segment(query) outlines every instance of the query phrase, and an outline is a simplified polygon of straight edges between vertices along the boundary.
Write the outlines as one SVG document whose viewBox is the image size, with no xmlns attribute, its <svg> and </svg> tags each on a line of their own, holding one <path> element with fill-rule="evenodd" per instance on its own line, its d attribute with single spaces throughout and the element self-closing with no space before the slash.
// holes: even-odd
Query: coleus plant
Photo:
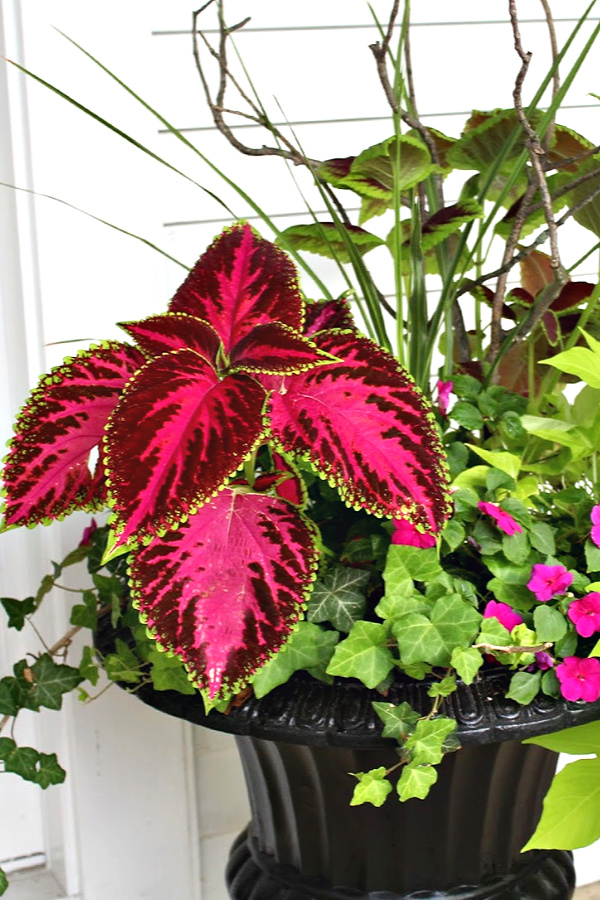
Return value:
<svg viewBox="0 0 600 900">
<path fill-rule="evenodd" d="M 171 299 L 167 312 L 121 325 L 135 344 L 111 341 L 83 352 L 43 377 L 20 414 L 4 469 L 5 528 L 56 520 L 76 509 L 95 510 L 108 504 L 112 512 L 111 554 L 129 550 L 131 598 L 161 648 L 180 657 L 209 707 L 238 690 L 287 640 L 311 591 L 319 559 L 319 534 L 302 510 L 306 498 L 293 460 L 303 460 L 336 489 L 347 505 L 378 516 L 406 520 L 422 534 L 438 533 L 449 513 L 446 465 L 433 414 L 427 401 L 398 361 L 356 330 L 346 301 L 304 302 L 294 266 L 284 252 L 239 223 L 218 236 Z M 89 455 L 100 450 L 92 473 Z"/>
</svg>

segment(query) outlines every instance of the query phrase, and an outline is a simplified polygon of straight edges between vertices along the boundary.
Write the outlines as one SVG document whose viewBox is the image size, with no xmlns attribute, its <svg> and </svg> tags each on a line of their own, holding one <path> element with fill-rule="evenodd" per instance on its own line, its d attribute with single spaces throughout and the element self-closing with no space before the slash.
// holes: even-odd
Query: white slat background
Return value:
<svg viewBox="0 0 600 900">
<path fill-rule="evenodd" d="M 0 859 L 47 863 L 52 877 L 14 882 L 7 900 L 165 900 L 225 900 L 222 871 L 227 848 L 249 817 L 241 775 L 231 740 L 161 716 L 113 689 L 91 706 L 69 702 L 62 716 L 53 714 L 19 724 L 19 739 L 57 749 L 70 774 L 65 785 L 42 794 L 5 775 L 0 781 Z M 106 0 L 100 5 L 83 0 L 0 0 L 1 50 L 111 122 L 226 201 L 238 216 L 254 214 L 205 164 L 50 26 L 63 30 L 116 73 L 266 209 L 279 228 L 300 220 L 304 203 L 284 163 L 273 158 L 249 159 L 233 151 L 211 125 L 191 56 L 191 7 L 182 0 Z M 0 293 L 2 297 L 2 435 L 8 437 L 12 414 L 38 371 L 93 340 L 119 335 L 113 323 L 162 310 L 184 272 L 140 243 L 54 201 L 15 194 L 0 187 Z M 40 85 L 3 66 L 0 72 L 1 179 L 60 198 L 157 244 L 189 266 L 229 219 L 209 195 L 69 106 Z M 273 120 L 290 122 L 307 155 L 317 158 L 350 155 L 390 134 L 386 105 L 379 89 L 368 45 L 378 37 L 365 0 L 305 0 L 301 5 L 269 0 L 230 0 L 232 22 L 251 15 L 252 23 L 235 41 Z M 507 105 L 518 65 L 506 19 L 506 0 L 433 0 L 414 4 L 413 54 L 420 112 L 429 124 L 457 137 L 469 110 Z M 1 538 L 1 595 L 21 596 L 35 588 L 48 552 L 59 558 L 86 522 L 82 517 L 42 535 L 12 533 Z M 598 142 L 600 107 L 588 92 L 600 92 L 597 50 L 586 62 L 574 85 L 561 120 Z M 535 51 L 527 86 L 532 93 L 548 63 L 546 30 L 538 0 L 520 0 L 524 45 Z M 66 600 L 59 595 L 49 601 L 47 628 L 52 641 L 66 619 Z M 16 647 L 0 646 L 3 676 L 18 653 L 37 648 L 32 635 L 15 636 Z M 562 40 L 586 3 L 554 3 Z M 593 849 L 578 856 L 581 883 L 600 877 Z M 336 288 L 341 286 L 332 265 L 323 260 L 314 267 Z M 255 127 L 239 128 L 241 139 L 261 145 L 264 138 Z M 389 0 L 375 0 L 376 13 L 384 19 Z M 294 171 L 301 186 L 310 192 L 305 172 Z"/>
</svg>

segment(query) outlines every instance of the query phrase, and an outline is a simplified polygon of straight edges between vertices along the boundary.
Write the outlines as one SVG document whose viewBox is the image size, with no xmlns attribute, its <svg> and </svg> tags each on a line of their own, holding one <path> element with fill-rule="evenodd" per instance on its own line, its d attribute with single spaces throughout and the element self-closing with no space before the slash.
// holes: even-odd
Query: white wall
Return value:
<svg viewBox="0 0 600 900">
<path fill-rule="evenodd" d="M 222 869 L 228 846 L 249 816 L 232 740 L 169 720 L 114 690 L 86 708 L 70 702 L 61 727 L 52 716 L 43 723 L 41 740 L 59 747 L 70 774 L 65 787 L 51 789 L 40 806 L 39 795 L 0 793 L 7 808 L 26 803 L 31 829 L 3 851 L 0 815 L 0 857 L 43 852 L 67 895 L 85 900 L 225 900 Z M 81 0 L 0 0 L 4 19 L 12 23 L 6 52 L 122 129 L 197 181 L 223 196 L 239 216 L 249 209 L 216 175 L 50 26 L 57 26 L 78 41 L 142 95 L 266 208 L 280 227 L 293 221 L 284 214 L 303 210 L 303 202 L 281 160 L 239 157 L 212 128 L 191 58 L 190 7 L 186 0 L 106 0 L 100 5 Z M 17 373 L 3 406 L 2 432 L 6 435 L 8 410 L 16 408 L 34 369 L 57 362 L 91 340 L 117 335 L 114 322 L 162 310 L 184 271 L 141 244 L 65 206 L 40 197 L 31 204 L 0 187 L 0 207 L 14 244 L 16 224 L 27 255 L 22 284 L 15 264 L 2 284 L 7 371 Z M 152 241 L 189 266 L 228 220 L 217 203 L 183 177 L 166 169 L 41 86 L 2 69 L 12 85 L 11 123 L 18 159 L 0 157 L 7 180 L 56 196 Z M 252 27 L 236 41 L 274 120 L 290 119 L 307 155 L 319 158 L 350 155 L 390 134 L 386 105 L 378 89 L 369 44 L 377 38 L 364 0 L 307 0 L 302 4 L 247 0 L 242 7 L 231 0 L 232 16 L 253 15 Z M 457 136 L 469 109 L 507 105 L 518 64 L 505 23 L 505 0 L 430 1 L 413 7 L 426 20 L 414 28 L 413 49 L 420 110 L 430 124 Z M 1 537 L 3 593 L 31 590 L 43 565 L 43 547 L 30 548 L 31 534 L 13 557 L 14 535 Z M 598 105 L 586 92 L 598 89 L 592 60 L 579 77 L 563 121 L 593 137 L 600 131 Z M 536 51 L 529 80 L 534 85 L 548 60 L 538 0 L 522 0 L 524 44 Z M 82 526 L 82 519 L 50 536 L 59 555 Z M 56 597 L 48 626 L 58 629 L 65 614 L 63 598 Z M 575 16 L 586 4 L 573 0 L 560 16 Z M 334 268 L 325 261 L 315 266 L 336 285 Z M 255 128 L 239 131 L 248 142 L 264 140 Z M 582 869 L 582 880 L 595 880 L 598 867 Z M 14 24 L 20 12 L 23 22 L 23 48 Z M 377 0 L 374 7 L 383 18 L 389 2 Z M 26 92 L 28 115 L 22 123 L 23 96 Z M 36 558 L 30 572 L 21 560 Z M 562 36 L 573 23 L 558 23 Z M 30 135 L 30 160 L 24 153 Z"/>
</svg>

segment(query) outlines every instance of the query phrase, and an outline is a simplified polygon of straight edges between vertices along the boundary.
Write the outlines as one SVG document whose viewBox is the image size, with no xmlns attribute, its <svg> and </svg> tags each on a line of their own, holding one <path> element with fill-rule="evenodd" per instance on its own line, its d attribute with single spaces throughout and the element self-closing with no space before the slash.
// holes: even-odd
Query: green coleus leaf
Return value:
<svg viewBox="0 0 600 900">
<path fill-rule="evenodd" d="M 252 682 L 255 694 L 260 698 L 279 685 L 285 683 L 295 671 L 303 669 L 320 669 L 327 668 L 340 635 L 335 631 L 325 631 L 317 625 L 310 622 L 300 622 L 282 649 L 271 658 L 254 676 Z"/>
<path fill-rule="evenodd" d="M 336 564 L 323 579 L 316 580 L 306 611 L 307 620 L 314 623 L 329 622 L 339 631 L 348 633 L 355 622 L 363 617 L 366 603 L 365 589 L 370 577 L 368 572 Z"/>
<path fill-rule="evenodd" d="M 27 616 L 32 614 L 35 610 L 36 606 L 34 597 L 30 597 L 21 600 L 10 598 L 1 598 L 0 601 L 8 617 L 8 627 L 12 627 L 20 631 L 24 626 Z"/>
<path fill-rule="evenodd" d="M 337 645 L 332 659 L 327 668 L 327 674 L 359 678 L 368 688 L 374 688 L 382 682 L 394 666 L 395 662 L 390 650 L 386 645 L 388 638 L 388 633 L 386 627 L 378 623 L 359 621 L 353 627 L 348 637 Z"/>
<path fill-rule="evenodd" d="M 414 731 L 406 741 L 406 748 L 411 754 L 411 762 L 413 766 L 434 765 L 440 762 L 444 754 L 443 746 L 448 737 L 456 731 L 457 724 L 456 720 L 445 717 L 439 717 L 431 719 L 420 719 Z"/>
<path fill-rule="evenodd" d="M 435 768 L 431 765 L 421 766 L 406 765 L 403 769 L 397 784 L 397 791 L 402 802 L 413 798 L 424 799 L 428 794 L 431 787 L 437 780 L 438 774 Z"/>
<path fill-rule="evenodd" d="M 402 661 L 407 664 L 424 661 L 433 665 L 450 666 L 452 653 L 455 647 L 468 647 L 477 633 L 482 617 L 472 606 L 457 594 L 449 594 L 439 598 L 434 604 L 430 617 L 421 614 L 411 613 L 398 619 L 393 626 L 393 632 L 398 642 Z"/>
<path fill-rule="evenodd" d="M 570 763 L 555 776 L 544 802 L 542 817 L 534 834 L 522 850 L 554 848 L 559 849 L 573 849 L 589 845 L 600 837 L 600 758 L 578 760 Z"/>
<path fill-rule="evenodd" d="M 452 651 L 451 660 L 451 665 L 455 668 L 458 675 L 466 685 L 472 684 L 477 674 L 483 663 L 483 658 L 481 652 L 474 648 L 456 648 Z"/>
<path fill-rule="evenodd" d="M 29 695 L 30 700 L 38 707 L 45 707 L 57 710 L 62 707 L 62 695 L 69 692 L 79 685 L 83 679 L 78 668 L 63 664 L 56 664 L 48 654 L 43 654 L 31 667 L 32 686 Z"/>
<path fill-rule="evenodd" d="M 379 767 L 368 772 L 351 773 L 357 778 L 359 783 L 356 785 L 350 805 L 355 806 L 364 803 L 370 803 L 374 806 L 378 807 L 382 806 L 388 795 L 392 790 L 392 786 L 385 775 L 387 775 L 385 767 Z"/>
<path fill-rule="evenodd" d="M 420 714 L 416 711 L 405 701 L 397 706 L 393 704 L 381 701 L 373 702 L 372 706 L 384 725 L 384 728 L 382 733 L 383 737 L 393 738 L 402 744 L 406 739 L 414 730 L 420 718 Z"/>
<path fill-rule="evenodd" d="M 526 672 L 517 672 L 512 676 L 509 690 L 506 695 L 507 698 L 512 699 L 522 705 L 527 705 L 536 697 L 540 690 L 541 684 L 541 672 L 536 672 L 532 673 Z"/>
<path fill-rule="evenodd" d="M 351 259 L 347 244 L 349 239 L 361 256 L 373 249 L 384 244 L 382 239 L 358 226 L 329 222 L 318 222 L 318 223 L 295 225 L 284 230 L 278 243 L 290 245 L 299 250 L 304 250 L 330 258 L 337 259 L 341 262 L 350 263 Z"/>
</svg>

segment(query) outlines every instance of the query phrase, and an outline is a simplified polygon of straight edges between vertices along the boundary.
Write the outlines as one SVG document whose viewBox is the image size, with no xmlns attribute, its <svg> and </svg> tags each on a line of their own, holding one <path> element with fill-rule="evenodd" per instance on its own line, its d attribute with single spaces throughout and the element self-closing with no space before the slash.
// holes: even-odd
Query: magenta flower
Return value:
<svg viewBox="0 0 600 900">
<path fill-rule="evenodd" d="M 78 546 L 87 546 L 91 544 L 91 540 L 92 536 L 97 529 L 97 525 L 96 520 L 92 518 L 89 525 L 84 529 L 81 540 Z"/>
<path fill-rule="evenodd" d="M 406 520 L 400 519 L 393 519 L 394 529 L 391 540 L 392 544 L 412 546 L 425 549 L 436 546 L 436 538 L 431 534 L 427 534 L 420 531 L 413 524 Z"/>
<path fill-rule="evenodd" d="M 555 662 L 552 656 L 548 653 L 544 651 L 539 651 L 535 653 L 535 658 L 538 670 L 545 671 L 554 667 Z"/>
<path fill-rule="evenodd" d="M 446 416 L 448 412 L 450 395 L 453 389 L 453 383 L 450 379 L 449 381 L 438 380 L 436 387 L 438 396 L 438 408 L 441 415 Z"/>
<path fill-rule="evenodd" d="M 600 504 L 594 506 L 591 511 L 591 516 L 592 526 L 590 536 L 593 543 L 600 547 Z"/>
<path fill-rule="evenodd" d="M 486 605 L 483 614 L 483 618 L 496 618 L 509 632 L 518 625 L 523 623 L 522 617 L 514 610 L 508 604 L 494 600 L 490 600 Z"/>
<path fill-rule="evenodd" d="M 566 590 L 571 584 L 573 580 L 573 576 L 564 566 L 559 564 L 552 566 L 541 564 L 535 564 L 532 569 L 531 577 L 527 587 L 535 594 L 538 601 L 547 602 L 556 596 L 564 594 Z"/>
<path fill-rule="evenodd" d="M 600 696 L 600 661 L 596 658 L 581 658 L 572 656 L 565 658 L 563 662 L 556 667 L 556 673 L 559 679 L 561 692 L 565 699 L 573 701 L 581 699 L 590 702 L 597 700 Z"/>
<path fill-rule="evenodd" d="M 600 593 L 596 592 L 591 592 L 581 599 L 575 600 L 570 604 L 568 611 L 568 616 L 575 625 L 576 632 L 583 637 L 589 637 L 596 632 L 600 631 Z"/>
<path fill-rule="evenodd" d="M 487 502 L 479 502 L 478 507 L 480 511 L 494 519 L 498 528 L 508 535 L 522 532 L 522 528 L 511 515 L 495 504 Z"/>
</svg>

